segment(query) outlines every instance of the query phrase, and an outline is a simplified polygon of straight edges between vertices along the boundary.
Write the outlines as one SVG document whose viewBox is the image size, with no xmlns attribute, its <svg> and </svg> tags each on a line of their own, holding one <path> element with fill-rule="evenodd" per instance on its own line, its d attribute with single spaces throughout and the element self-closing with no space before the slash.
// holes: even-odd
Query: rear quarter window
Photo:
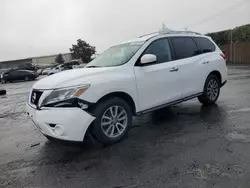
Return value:
<svg viewBox="0 0 250 188">
<path fill-rule="evenodd" d="M 205 53 L 214 52 L 216 48 L 215 46 L 209 39 L 205 38 L 197 37 L 195 37 L 193 38 L 197 45 L 199 46 L 201 53 Z"/>
</svg>

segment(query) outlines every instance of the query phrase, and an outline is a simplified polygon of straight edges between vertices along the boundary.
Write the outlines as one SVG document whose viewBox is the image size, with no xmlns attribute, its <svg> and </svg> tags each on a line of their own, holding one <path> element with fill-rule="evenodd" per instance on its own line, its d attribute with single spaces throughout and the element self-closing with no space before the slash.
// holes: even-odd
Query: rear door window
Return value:
<svg viewBox="0 0 250 188">
<path fill-rule="evenodd" d="M 199 47 L 201 51 L 201 53 L 207 53 L 215 51 L 216 47 L 215 46 L 209 39 L 205 38 L 197 37 L 195 37 L 193 38 L 196 43 Z"/>
<path fill-rule="evenodd" d="M 190 37 L 170 37 L 173 48 L 175 52 L 175 59 L 182 59 L 192 57 L 199 54 L 199 50 L 196 44 L 192 38 Z"/>
</svg>

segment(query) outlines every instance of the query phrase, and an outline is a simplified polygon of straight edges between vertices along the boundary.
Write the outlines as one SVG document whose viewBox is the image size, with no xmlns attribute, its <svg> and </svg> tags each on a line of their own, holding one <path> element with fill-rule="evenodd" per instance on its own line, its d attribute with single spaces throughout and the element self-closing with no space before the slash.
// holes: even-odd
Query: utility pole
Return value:
<svg viewBox="0 0 250 188">
<path fill-rule="evenodd" d="M 231 29 L 231 41 L 230 39 L 231 43 L 230 55 L 230 59 L 231 63 L 235 63 L 233 61 L 233 29 Z"/>
<path fill-rule="evenodd" d="M 233 52 L 234 56 L 233 54 L 233 60 L 235 64 L 236 62 L 236 44 L 240 42 L 241 41 L 236 41 L 234 44 L 234 49 L 233 47 L 234 54 Z M 238 63 L 240 62 L 238 61 L 237 61 Z"/>
</svg>

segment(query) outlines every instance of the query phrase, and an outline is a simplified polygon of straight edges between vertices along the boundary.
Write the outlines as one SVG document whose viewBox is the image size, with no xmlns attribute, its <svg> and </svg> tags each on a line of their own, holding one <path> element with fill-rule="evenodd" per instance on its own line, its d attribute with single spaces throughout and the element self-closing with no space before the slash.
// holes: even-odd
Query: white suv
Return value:
<svg viewBox="0 0 250 188">
<path fill-rule="evenodd" d="M 93 137 L 104 144 L 111 144 L 117 142 L 125 137 L 132 122 L 132 116 L 139 115 L 158 109 L 192 99 L 197 97 L 201 103 L 208 105 L 216 102 L 220 93 L 220 88 L 227 82 L 227 69 L 225 60 L 225 56 L 211 38 L 197 33 L 184 31 L 180 32 L 174 31 L 151 34 L 111 47 L 91 62 L 84 69 L 76 69 L 62 72 L 42 79 L 34 84 L 30 93 L 27 105 L 27 112 L 39 129 L 46 137 L 69 141 L 83 141 L 87 132 L 93 135 Z"/>
</svg>

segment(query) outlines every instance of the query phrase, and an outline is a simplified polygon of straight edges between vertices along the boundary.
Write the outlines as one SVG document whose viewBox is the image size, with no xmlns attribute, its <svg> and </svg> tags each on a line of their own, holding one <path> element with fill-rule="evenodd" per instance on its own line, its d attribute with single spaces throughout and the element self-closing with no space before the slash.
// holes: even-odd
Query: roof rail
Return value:
<svg viewBox="0 0 250 188">
<path fill-rule="evenodd" d="M 190 34 L 203 35 L 200 33 L 192 31 L 185 30 L 183 31 L 165 31 L 167 32 L 163 31 L 160 31 L 159 34 Z"/>
<path fill-rule="evenodd" d="M 156 32 L 154 32 L 147 34 L 139 36 L 139 38 L 142 38 L 143 37 L 152 35 L 153 36 L 167 34 L 189 34 L 202 35 L 202 34 L 197 32 L 185 30 L 183 31 L 176 31 L 168 29 L 166 29 Z"/>
</svg>

